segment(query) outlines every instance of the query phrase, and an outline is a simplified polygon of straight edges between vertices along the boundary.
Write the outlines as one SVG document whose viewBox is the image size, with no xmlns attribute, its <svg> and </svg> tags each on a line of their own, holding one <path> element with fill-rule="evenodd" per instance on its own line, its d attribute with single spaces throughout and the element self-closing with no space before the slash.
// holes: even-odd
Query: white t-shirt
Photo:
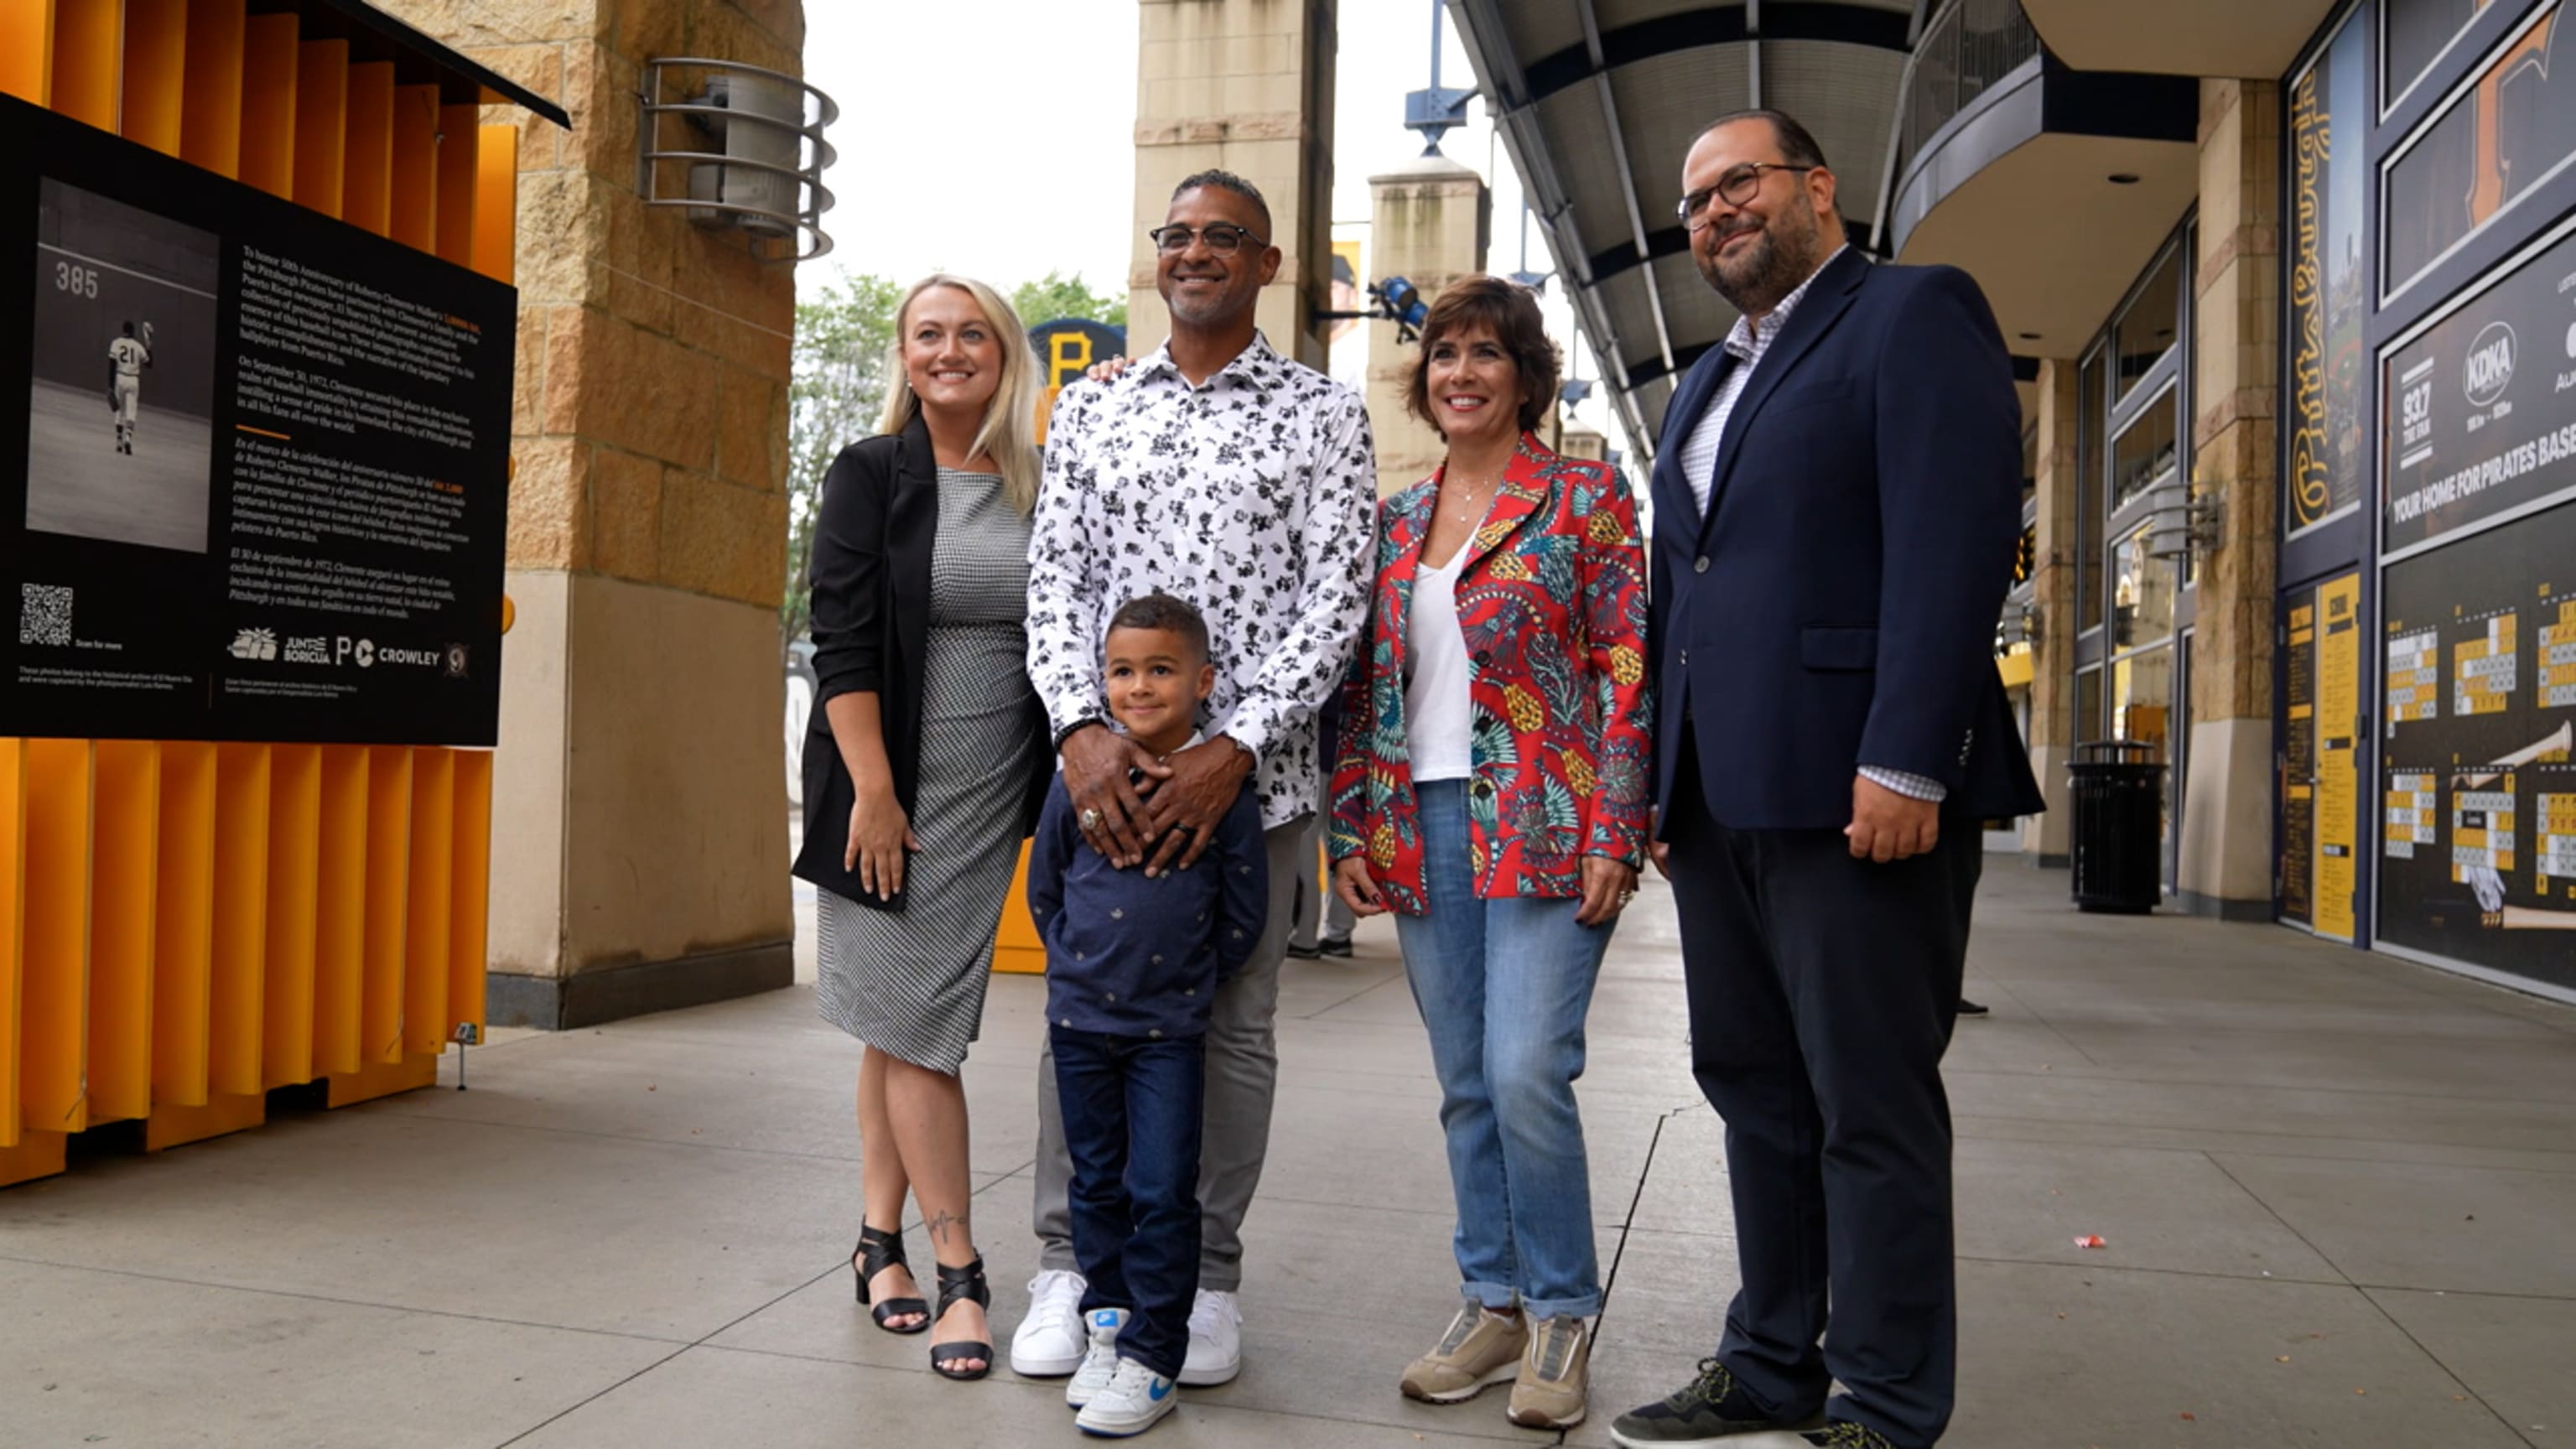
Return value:
<svg viewBox="0 0 2576 1449">
<path fill-rule="evenodd" d="M 1472 773 L 1470 690 L 1470 666 L 1456 607 L 1455 590 L 1468 549 L 1462 547 L 1442 569 L 1420 564 L 1410 599 L 1407 634 L 1410 669 L 1405 698 L 1410 774 L 1415 783 L 1469 778 Z"/>
</svg>

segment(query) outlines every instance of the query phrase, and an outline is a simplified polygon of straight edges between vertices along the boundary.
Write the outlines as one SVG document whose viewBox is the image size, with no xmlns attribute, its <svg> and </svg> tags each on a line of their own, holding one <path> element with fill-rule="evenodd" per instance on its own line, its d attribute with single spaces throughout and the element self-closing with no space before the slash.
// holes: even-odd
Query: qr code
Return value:
<svg viewBox="0 0 2576 1449">
<path fill-rule="evenodd" d="M 71 587 L 23 583 L 19 639 L 20 645 L 70 646 L 74 643 L 72 617 L 74 591 Z"/>
</svg>

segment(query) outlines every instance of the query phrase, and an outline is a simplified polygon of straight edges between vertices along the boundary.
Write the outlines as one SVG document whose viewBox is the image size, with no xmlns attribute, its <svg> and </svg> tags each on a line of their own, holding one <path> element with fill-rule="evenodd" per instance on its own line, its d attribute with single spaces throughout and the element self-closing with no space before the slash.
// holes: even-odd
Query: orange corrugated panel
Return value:
<svg viewBox="0 0 2576 1449">
<path fill-rule="evenodd" d="M 55 11 L 53 61 L 51 75 L 52 103 L 54 110 L 102 130 L 118 129 L 120 79 L 123 60 L 123 0 L 59 0 Z"/>
<path fill-rule="evenodd" d="M 300 45 L 296 73 L 295 139 L 292 200 L 334 218 L 342 214 L 349 83 L 348 44 L 344 41 L 311 41 Z"/>
<path fill-rule="evenodd" d="M 311 1081 L 315 988 L 316 893 L 318 880 L 322 763 L 319 746 L 278 744 L 272 747 L 268 896 L 263 992 L 263 1088 L 271 1088 Z"/>
<path fill-rule="evenodd" d="M 373 748 L 369 770 L 369 801 L 361 1043 L 362 1063 L 393 1063 L 403 1056 L 404 954 L 407 945 L 412 753 L 407 747 Z"/>
<path fill-rule="evenodd" d="M 437 241 L 439 96 L 435 85 L 398 86 L 393 111 L 390 236 L 395 241 L 423 252 L 434 252 Z"/>
<path fill-rule="evenodd" d="M 191 163 L 226 177 L 239 177 L 245 66 L 245 0 L 187 0 L 185 81 L 180 154 Z"/>
<path fill-rule="evenodd" d="M 441 258 L 460 266 L 471 266 L 475 233 L 478 143 L 480 135 L 479 108 L 471 105 L 443 106 L 438 121 L 436 252 Z"/>
<path fill-rule="evenodd" d="M 126 0 L 120 131 L 127 138 L 171 156 L 180 155 L 186 56 L 187 0 Z"/>
<path fill-rule="evenodd" d="M 246 22 L 244 40 L 239 180 L 279 197 L 292 200 L 294 191 L 300 58 L 300 18 L 293 13 L 253 16 Z"/>
<path fill-rule="evenodd" d="M 44 739 L 28 741 L 24 951 L 21 1042 L 22 1121 L 30 1131 L 77 1132 L 87 1127 L 86 1072 L 94 765 L 91 741 Z"/>
<path fill-rule="evenodd" d="M 451 885 L 450 967 L 447 1012 L 452 1024 L 469 1022 L 481 1029 L 486 1023 L 485 981 L 487 960 L 493 755 L 485 751 L 458 751 L 455 764 L 453 865 Z"/>
<path fill-rule="evenodd" d="M 54 37 L 55 0 L 0 0 L 0 90 L 40 106 L 49 105 L 51 61 Z"/>
<path fill-rule="evenodd" d="M 263 1063 L 260 1037 L 265 1025 L 261 999 L 264 982 L 272 747 L 264 744 L 225 744 L 218 748 L 213 950 L 209 978 L 209 1091 L 215 1096 L 260 1095 Z"/>
<path fill-rule="evenodd" d="M 92 1123 L 140 1118 L 151 1111 L 152 985 L 158 862 L 160 750 L 151 742 L 102 739 L 95 746 L 94 826 L 89 991 L 88 1091 Z"/>
<path fill-rule="evenodd" d="M 455 753 L 442 748 L 423 748 L 413 752 L 414 779 L 404 986 L 404 1047 L 408 1054 L 438 1054 L 452 1029 L 448 1006 L 454 834 Z"/>
<path fill-rule="evenodd" d="M 333 746 L 322 751 L 317 929 L 314 971 L 313 1065 L 318 1074 L 354 1072 L 360 1067 L 370 752 L 363 747 Z"/>
<path fill-rule="evenodd" d="M 346 101 L 347 138 L 343 161 L 344 180 L 340 215 L 343 219 L 380 236 L 390 235 L 392 214 L 391 189 L 394 130 L 395 75 L 391 62 L 378 62 L 349 65 Z"/>
<path fill-rule="evenodd" d="M 479 130 L 472 269 L 505 284 L 514 283 L 518 129 L 512 125 L 486 125 Z"/>
<path fill-rule="evenodd" d="M 159 847 L 153 1001 L 153 1087 L 156 1110 L 165 1105 L 203 1106 L 208 1102 L 209 998 L 215 912 L 217 789 L 217 746 L 202 742 L 166 742 L 161 746 Z"/>
<path fill-rule="evenodd" d="M 0 738 L 0 1149 L 15 1148 L 22 1138 L 20 1090 L 23 1055 L 23 1000 L 25 769 L 25 743 L 16 738 Z"/>
</svg>

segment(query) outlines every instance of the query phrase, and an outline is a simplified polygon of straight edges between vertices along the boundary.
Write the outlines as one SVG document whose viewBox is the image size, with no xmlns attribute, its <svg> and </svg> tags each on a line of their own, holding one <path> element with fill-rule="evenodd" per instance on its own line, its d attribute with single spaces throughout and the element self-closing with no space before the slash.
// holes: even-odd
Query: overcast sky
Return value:
<svg viewBox="0 0 2576 1449">
<path fill-rule="evenodd" d="M 840 160 L 827 179 L 839 202 L 825 220 L 834 252 L 799 271 L 808 291 L 844 268 L 905 282 L 937 269 L 960 271 L 1008 288 L 1054 269 L 1082 276 L 1100 293 L 1123 293 L 1129 260 L 1138 18 L 1131 0 L 873 0 L 807 6 L 806 77 L 840 104 L 842 118 L 830 134 Z M 1422 139 L 1402 126 L 1405 93 L 1429 85 L 1432 0 L 1366 0 L 1341 6 L 1333 217 L 1337 237 L 1364 236 L 1370 207 L 1367 177 L 1421 153 Z M 1471 122 L 1443 140 L 1445 154 L 1486 174 L 1495 187 L 1492 270 L 1519 268 L 1520 186 L 1483 115 L 1482 100 L 1470 104 Z M 1472 88 L 1474 76 L 1458 38 L 1445 28 L 1444 86 Z M 1571 313 L 1552 284 L 1545 308 L 1561 346 L 1573 347 Z M 1358 377 L 1364 345 L 1356 334 L 1333 359 L 1336 375 Z M 1610 420 L 1597 392 L 1577 415 L 1598 428 Z M 1544 248 L 1533 234 L 1531 270 L 1548 271 Z M 1599 368 L 1586 356 L 1580 375 L 1597 379 Z"/>
</svg>

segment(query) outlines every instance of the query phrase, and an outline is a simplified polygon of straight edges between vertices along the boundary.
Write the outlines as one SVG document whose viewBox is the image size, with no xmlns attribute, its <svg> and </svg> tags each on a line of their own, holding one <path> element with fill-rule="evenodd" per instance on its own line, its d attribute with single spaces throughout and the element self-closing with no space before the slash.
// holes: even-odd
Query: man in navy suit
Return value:
<svg viewBox="0 0 2576 1449">
<path fill-rule="evenodd" d="M 1795 1430 L 1836 1449 L 1931 1449 L 1953 1409 L 1955 1342 L 1950 1123 L 1940 1072 L 1956 1009 L 1982 851 L 1978 821 L 2042 808 L 1993 659 L 1992 642 L 2020 528 L 2020 420 L 2008 353 L 1975 283 L 1955 268 L 1876 266 L 1845 244 L 1833 176 L 1810 133 L 1785 114 L 1753 110 L 1713 123 L 1687 154 L 1680 208 L 1701 273 L 1743 315 L 1730 337 L 1694 364 L 1666 416 L 1655 470 L 1650 641 L 1658 690 L 1658 857 L 1677 889 L 1696 1080 L 1723 1118 L 1742 1279 L 1717 1350 L 1691 1385 L 1617 1420 L 1613 1438 L 1627 1446 L 1698 1445 L 1747 1431 Z"/>
</svg>

